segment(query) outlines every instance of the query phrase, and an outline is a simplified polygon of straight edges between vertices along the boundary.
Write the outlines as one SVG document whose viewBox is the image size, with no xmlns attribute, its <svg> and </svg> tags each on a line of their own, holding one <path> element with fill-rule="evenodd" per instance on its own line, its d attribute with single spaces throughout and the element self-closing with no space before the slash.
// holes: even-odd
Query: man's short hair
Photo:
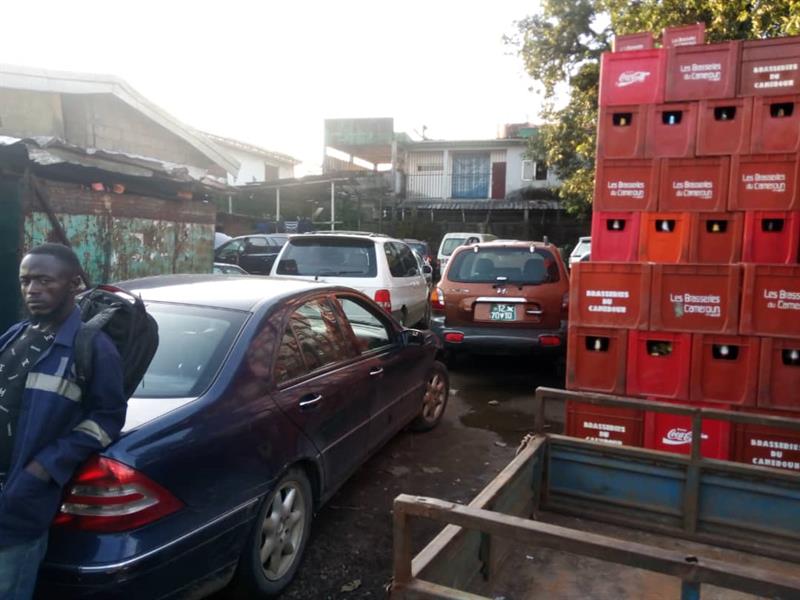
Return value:
<svg viewBox="0 0 800 600">
<path fill-rule="evenodd" d="M 79 259 L 72 248 L 58 243 L 44 243 L 29 250 L 25 255 L 46 255 L 51 256 L 57 259 L 69 269 L 71 275 L 80 275 L 82 268 Z"/>
</svg>

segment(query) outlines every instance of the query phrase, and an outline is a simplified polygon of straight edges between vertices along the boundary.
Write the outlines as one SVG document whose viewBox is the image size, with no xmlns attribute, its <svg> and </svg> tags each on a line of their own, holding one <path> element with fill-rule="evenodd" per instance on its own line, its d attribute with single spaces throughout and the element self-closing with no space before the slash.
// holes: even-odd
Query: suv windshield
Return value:
<svg viewBox="0 0 800 600">
<path fill-rule="evenodd" d="M 454 258 L 447 278 L 454 282 L 496 283 L 498 280 L 522 284 L 537 284 L 557 282 L 560 278 L 556 260 L 550 251 L 540 248 L 517 247 L 507 248 L 481 248 L 476 251 L 463 251 Z"/>
<path fill-rule="evenodd" d="M 287 242 L 275 273 L 281 275 L 322 276 L 338 276 L 372 278 L 377 276 L 375 244 L 370 240 L 331 238 L 311 238 L 307 239 L 292 239 Z"/>
<path fill-rule="evenodd" d="M 236 311 L 183 305 L 148 303 L 148 311 L 155 319 L 158 325 L 159 344 L 155 355 L 133 397 L 146 398 L 179 398 L 199 396 L 207 389 L 219 369 L 248 314 Z"/>
<path fill-rule="evenodd" d="M 449 238 L 444 241 L 441 252 L 443 256 L 450 256 L 456 248 L 460 246 L 466 241 L 467 237 L 462 237 L 458 238 Z"/>
</svg>

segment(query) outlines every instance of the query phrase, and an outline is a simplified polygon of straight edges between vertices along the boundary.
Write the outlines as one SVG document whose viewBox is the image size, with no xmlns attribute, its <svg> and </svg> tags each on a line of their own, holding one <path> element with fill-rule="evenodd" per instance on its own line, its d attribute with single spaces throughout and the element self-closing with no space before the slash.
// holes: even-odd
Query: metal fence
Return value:
<svg viewBox="0 0 800 600">
<path fill-rule="evenodd" d="M 405 178 L 405 198 L 413 200 L 424 199 L 466 199 L 485 200 L 490 198 L 490 173 L 486 171 L 477 171 L 472 173 L 460 174 L 441 172 L 407 174 Z"/>
</svg>

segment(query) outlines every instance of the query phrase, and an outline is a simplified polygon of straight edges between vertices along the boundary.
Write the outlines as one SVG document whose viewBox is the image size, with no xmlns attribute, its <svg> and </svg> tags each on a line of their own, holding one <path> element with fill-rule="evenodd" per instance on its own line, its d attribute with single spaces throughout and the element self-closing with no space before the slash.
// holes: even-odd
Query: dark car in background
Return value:
<svg viewBox="0 0 800 600">
<path fill-rule="evenodd" d="M 495 241 L 457 248 L 451 256 L 441 280 L 431 294 L 432 306 L 431 328 L 443 341 L 446 355 L 452 358 L 466 351 L 502 354 L 537 352 L 548 354 L 559 362 L 564 359 L 568 311 L 569 278 L 558 247 L 547 243 L 522 241 Z"/>
<path fill-rule="evenodd" d="M 129 405 L 123 436 L 80 468 L 65 489 L 63 504 L 51 531 L 48 553 L 40 573 L 39 594 L 41 598 L 154 598 L 206 594 L 233 581 L 242 597 L 258 598 L 279 592 L 293 578 L 308 539 L 313 514 L 367 458 L 406 425 L 425 431 L 439 424 L 448 398 L 448 371 L 434 358 L 441 347 L 433 333 L 404 329 L 373 301 L 352 289 L 299 280 L 229 276 L 223 281 L 215 275 L 179 275 L 147 278 L 119 284 L 142 298 L 159 325 L 160 347 Z"/>
<path fill-rule="evenodd" d="M 279 252 L 288 239 L 288 235 L 276 233 L 277 234 L 254 234 L 232 238 L 215 250 L 214 262 L 232 264 L 237 265 L 250 274 L 268 275 Z"/>
</svg>

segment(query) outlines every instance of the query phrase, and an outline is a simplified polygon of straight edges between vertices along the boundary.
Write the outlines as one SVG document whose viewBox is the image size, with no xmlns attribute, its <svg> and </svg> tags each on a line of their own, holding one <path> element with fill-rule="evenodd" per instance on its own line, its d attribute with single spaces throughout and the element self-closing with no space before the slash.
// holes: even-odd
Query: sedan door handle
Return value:
<svg viewBox="0 0 800 600">
<path fill-rule="evenodd" d="M 298 406 L 302 409 L 310 408 L 314 406 L 319 403 L 323 399 L 321 394 L 314 395 L 310 394 L 301 399 Z"/>
<path fill-rule="evenodd" d="M 374 368 L 369 371 L 369 375 L 371 376 L 375 376 L 383 374 L 384 370 L 383 368 Z"/>
</svg>

